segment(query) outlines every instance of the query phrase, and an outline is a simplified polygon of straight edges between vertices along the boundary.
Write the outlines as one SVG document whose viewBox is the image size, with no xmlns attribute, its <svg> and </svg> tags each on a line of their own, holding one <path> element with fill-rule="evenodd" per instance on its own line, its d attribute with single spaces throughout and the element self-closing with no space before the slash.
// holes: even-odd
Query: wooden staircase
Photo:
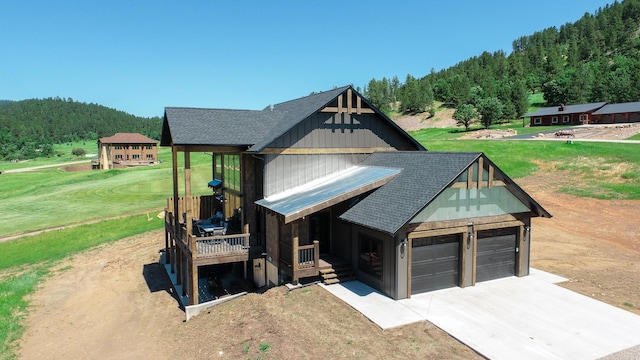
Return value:
<svg viewBox="0 0 640 360">
<path fill-rule="evenodd" d="M 351 268 L 351 265 L 344 261 L 340 260 L 331 259 L 330 262 L 321 260 L 321 264 L 319 270 L 321 278 L 323 283 L 328 285 L 347 281 L 356 279 Z"/>
</svg>

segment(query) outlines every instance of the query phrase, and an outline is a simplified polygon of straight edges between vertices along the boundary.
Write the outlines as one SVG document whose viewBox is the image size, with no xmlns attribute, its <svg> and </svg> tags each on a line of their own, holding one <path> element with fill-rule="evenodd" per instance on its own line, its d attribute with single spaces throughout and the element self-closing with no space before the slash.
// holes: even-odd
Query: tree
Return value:
<svg viewBox="0 0 640 360">
<path fill-rule="evenodd" d="M 468 131 L 470 126 L 474 119 L 478 119 L 478 114 L 475 109 L 473 105 L 469 104 L 460 104 L 456 109 L 453 115 L 453 119 L 457 120 L 457 126 L 465 126 L 465 131 Z"/>
<path fill-rule="evenodd" d="M 500 122 L 503 118 L 503 106 L 499 99 L 494 97 L 490 97 L 481 100 L 477 106 L 477 111 L 481 116 L 480 121 L 487 130 L 492 124 Z"/>
</svg>

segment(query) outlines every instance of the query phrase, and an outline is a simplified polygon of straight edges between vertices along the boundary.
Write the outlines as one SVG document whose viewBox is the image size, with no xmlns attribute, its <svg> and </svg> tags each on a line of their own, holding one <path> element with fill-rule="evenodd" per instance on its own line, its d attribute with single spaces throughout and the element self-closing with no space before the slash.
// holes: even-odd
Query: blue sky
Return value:
<svg viewBox="0 0 640 360">
<path fill-rule="evenodd" d="M 549 0 L 527 1 L 504 0 L 416 1 L 249 1 L 137 1 L 133 0 L 81 1 L 63 1 L 2 0 L 0 4 L 0 48 L 0 99 L 17 100 L 60 96 L 78 101 L 103 105 L 140 116 L 162 116 L 165 106 L 249 109 L 261 109 L 269 105 L 348 84 L 362 88 L 373 78 L 398 76 L 402 82 L 408 73 L 418 78 L 486 51 L 504 50 L 509 55 L 513 39 L 547 28 L 577 21 L 586 12 L 591 13 L 613 1 L 601 0 Z"/>
</svg>

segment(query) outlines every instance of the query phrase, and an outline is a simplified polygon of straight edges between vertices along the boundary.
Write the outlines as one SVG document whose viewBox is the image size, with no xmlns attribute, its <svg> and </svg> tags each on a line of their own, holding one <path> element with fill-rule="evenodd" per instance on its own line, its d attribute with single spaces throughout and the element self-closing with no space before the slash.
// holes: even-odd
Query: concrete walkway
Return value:
<svg viewBox="0 0 640 360">
<path fill-rule="evenodd" d="M 342 299 L 384 329 L 427 320 L 483 355 L 491 359 L 597 359 L 635 346 L 640 345 L 640 316 L 576 293 L 553 284 L 564 279 L 532 269 L 532 275 L 521 278 L 512 277 L 480 283 L 473 287 L 446 289 L 412 296 L 412 298 L 395 301 L 357 281 L 323 287 Z"/>
</svg>

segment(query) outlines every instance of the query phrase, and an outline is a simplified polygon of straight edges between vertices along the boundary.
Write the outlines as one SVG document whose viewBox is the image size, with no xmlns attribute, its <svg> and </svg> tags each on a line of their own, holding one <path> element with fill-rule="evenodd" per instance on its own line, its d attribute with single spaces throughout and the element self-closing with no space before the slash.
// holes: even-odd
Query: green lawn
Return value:
<svg viewBox="0 0 640 360">
<path fill-rule="evenodd" d="M 150 209 L 159 210 L 165 207 L 167 197 L 172 196 L 172 183 L 170 151 L 163 148 L 159 155 L 167 160 L 161 164 L 153 166 L 128 169 L 100 170 L 77 172 L 67 172 L 52 168 L 20 173 L 7 173 L 0 175 L 0 206 L 3 215 L 0 219 L 0 236 L 51 227 L 94 219 L 136 213 Z M 206 183 L 211 180 L 210 155 L 195 152 L 192 156 L 192 194 L 211 194 Z M 180 178 L 180 192 L 184 193 L 184 182 Z"/>
</svg>

